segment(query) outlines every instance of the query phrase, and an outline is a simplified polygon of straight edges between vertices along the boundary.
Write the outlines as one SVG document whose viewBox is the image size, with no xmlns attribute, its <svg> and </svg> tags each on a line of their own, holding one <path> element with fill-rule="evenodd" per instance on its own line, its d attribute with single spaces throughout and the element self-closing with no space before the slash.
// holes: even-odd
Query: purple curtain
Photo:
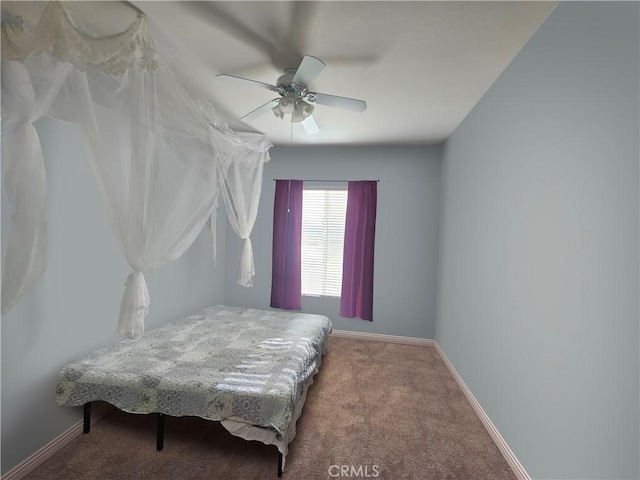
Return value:
<svg viewBox="0 0 640 480">
<path fill-rule="evenodd" d="M 348 183 L 348 196 L 345 229 L 342 288 L 340 306 L 340 316 L 348 318 L 356 317 L 372 321 L 375 230 L 377 197 L 377 181 L 353 181 Z"/>
<path fill-rule="evenodd" d="M 301 249 L 302 215 L 303 184 L 302 180 L 277 180 L 276 185 L 274 205 L 274 217 L 272 267 L 272 278 L 271 307 L 292 310 L 301 310 Z"/>
</svg>

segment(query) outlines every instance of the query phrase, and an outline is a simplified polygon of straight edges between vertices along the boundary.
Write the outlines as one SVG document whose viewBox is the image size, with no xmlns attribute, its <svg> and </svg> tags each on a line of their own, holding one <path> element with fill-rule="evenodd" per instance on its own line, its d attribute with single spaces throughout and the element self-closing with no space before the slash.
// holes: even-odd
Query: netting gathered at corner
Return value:
<svg viewBox="0 0 640 480">
<path fill-rule="evenodd" d="M 118 326 L 120 335 L 138 337 L 144 329 L 144 320 L 151 300 L 143 273 L 158 268 L 180 257 L 194 241 L 210 218 L 221 193 L 233 230 L 245 241 L 238 274 L 239 284 L 250 286 L 254 272 L 253 257 L 249 236 L 255 220 L 262 182 L 263 164 L 269 160 L 270 144 L 263 135 L 232 131 L 206 99 L 195 99 L 188 93 L 179 77 L 163 61 L 162 52 L 157 51 L 145 16 L 138 11 L 127 28 L 119 32 L 100 35 L 90 31 L 73 15 L 71 5 L 51 0 L 45 4 L 37 22 L 29 25 L 16 16 L 2 24 L 2 154 L 4 186 L 13 210 L 3 256 L 2 302 L 3 313 L 9 310 L 44 273 L 46 268 L 46 173 L 39 138 L 33 123 L 44 116 L 76 124 L 88 144 L 87 155 L 106 208 L 111 226 L 132 272 L 126 282 Z"/>
</svg>

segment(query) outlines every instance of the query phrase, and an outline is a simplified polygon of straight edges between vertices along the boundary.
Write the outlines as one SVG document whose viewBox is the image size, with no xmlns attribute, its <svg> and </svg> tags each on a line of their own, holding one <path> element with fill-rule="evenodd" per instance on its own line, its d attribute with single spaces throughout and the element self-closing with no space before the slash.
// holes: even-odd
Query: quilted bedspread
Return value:
<svg viewBox="0 0 640 480">
<path fill-rule="evenodd" d="M 331 330 L 331 322 L 324 316 L 291 312 L 269 311 L 222 306 L 204 309 L 200 314 L 174 321 L 135 340 L 124 340 L 112 346 L 96 351 L 65 366 L 59 375 L 56 391 L 56 403 L 61 406 L 80 406 L 91 401 L 102 400 L 130 413 L 162 413 L 174 416 L 196 416 L 212 420 L 240 419 L 250 424 L 273 430 L 277 438 L 282 438 L 293 416 L 297 402 L 302 395 L 302 385 L 319 370 L 321 356 L 326 350 L 326 339 Z"/>
</svg>

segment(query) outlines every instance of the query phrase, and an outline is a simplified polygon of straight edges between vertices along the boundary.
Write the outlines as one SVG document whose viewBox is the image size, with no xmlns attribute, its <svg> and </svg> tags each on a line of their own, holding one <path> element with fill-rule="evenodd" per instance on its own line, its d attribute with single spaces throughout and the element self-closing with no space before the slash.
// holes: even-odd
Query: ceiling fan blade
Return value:
<svg viewBox="0 0 640 480">
<path fill-rule="evenodd" d="M 184 1 L 184 9 L 199 21 L 203 20 L 257 51 L 267 55 L 277 70 L 284 71 L 288 68 L 292 68 L 301 62 L 306 46 L 306 39 L 314 13 L 316 9 L 314 2 L 279 2 L 277 7 L 271 6 L 267 1 L 250 7 L 251 11 L 256 11 L 256 16 L 247 16 L 245 2 Z M 279 19 L 286 19 L 289 26 L 289 32 L 282 29 L 283 25 Z M 252 18 L 259 19 L 259 22 L 251 21 Z"/>
<path fill-rule="evenodd" d="M 276 105 L 278 104 L 279 99 L 275 98 L 277 99 L 273 99 L 252 111 L 242 117 L 241 116 L 241 120 L 246 121 L 251 121 L 256 119 L 272 109 Z"/>
<path fill-rule="evenodd" d="M 315 103 L 322 105 L 341 108 L 359 112 L 363 112 L 367 107 L 366 101 L 344 97 L 343 97 L 320 93 L 313 93 Z"/>
<path fill-rule="evenodd" d="M 310 135 L 316 134 L 320 131 L 319 127 L 317 123 L 312 115 L 309 115 L 306 119 L 301 122 L 300 122 L 304 128 L 307 134 L 312 134 Z"/>
<path fill-rule="evenodd" d="M 238 40 L 259 51 L 269 54 L 273 48 L 267 38 L 262 36 L 256 31 L 245 24 L 241 19 L 242 17 L 235 5 L 227 3 L 192 1 L 184 2 L 184 9 L 200 20 L 204 20 L 209 24 L 221 29 Z"/>
<path fill-rule="evenodd" d="M 215 77 L 221 77 L 235 80 L 239 80 L 246 83 L 266 89 L 278 92 L 278 87 L 267 83 L 254 80 L 227 74 L 219 74 Z"/>
<path fill-rule="evenodd" d="M 312 56 L 306 55 L 302 60 L 292 80 L 293 83 L 307 87 L 313 79 L 315 79 L 320 72 L 324 69 L 325 65 L 320 59 Z"/>
</svg>

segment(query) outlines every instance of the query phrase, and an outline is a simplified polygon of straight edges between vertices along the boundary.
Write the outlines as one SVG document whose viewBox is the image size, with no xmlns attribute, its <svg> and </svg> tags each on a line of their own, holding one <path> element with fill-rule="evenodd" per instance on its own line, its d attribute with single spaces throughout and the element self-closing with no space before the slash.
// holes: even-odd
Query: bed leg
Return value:
<svg viewBox="0 0 640 480">
<path fill-rule="evenodd" d="M 283 456 L 281 452 L 279 450 L 278 453 L 278 477 L 281 477 L 283 472 L 282 466 L 283 464 Z"/>
<path fill-rule="evenodd" d="M 157 448 L 156 446 L 157 451 L 162 451 L 164 443 L 164 427 L 165 415 L 159 412 L 157 415 Z"/>
<path fill-rule="evenodd" d="M 83 433 L 88 434 L 90 430 L 91 404 L 91 402 L 88 402 L 84 404 L 84 412 L 83 429 Z"/>
</svg>

